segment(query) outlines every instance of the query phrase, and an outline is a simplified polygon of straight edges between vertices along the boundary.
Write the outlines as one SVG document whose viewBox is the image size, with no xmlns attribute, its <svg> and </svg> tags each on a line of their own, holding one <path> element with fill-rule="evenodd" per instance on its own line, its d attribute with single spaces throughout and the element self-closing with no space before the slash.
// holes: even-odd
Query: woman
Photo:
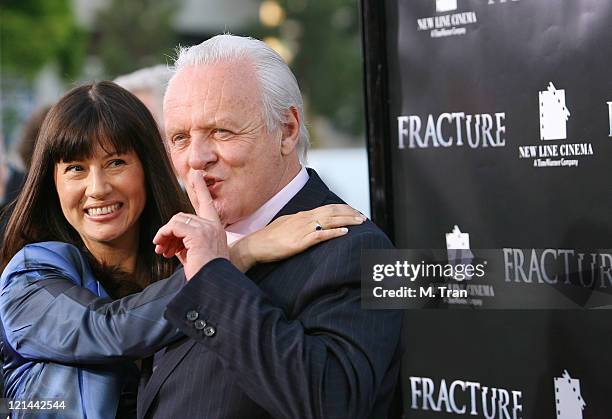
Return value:
<svg viewBox="0 0 612 419">
<path fill-rule="evenodd" d="M 54 400 L 62 403 L 45 406 L 58 409 L 36 411 L 51 416 L 83 418 L 129 417 L 134 414 L 133 404 L 138 372 L 132 360 L 149 357 L 182 335 L 163 319 L 164 308 L 186 281 L 181 271 L 174 272 L 178 261 L 155 254 L 151 243 L 157 231 L 176 213 L 187 210 L 188 205 L 173 174 L 154 120 L 142 103 L 127 91 L 110 82 L 101 82 L 75 88 L 66 94 L 50 111 L 43 124 L 25 185 L 8 225 L 2 255 L 3 274 L 0 284 L 0 312 L 5 383 L 5 396 L 17 402 L 25 400 Z M 244 272 L 253 263 L 282 259 L 318 242 L 344 234 L 347 230 L 334 227 L 361 223 L 355 211 L 345 206 L 313 210 L 310 217 L 299 215 L 277 220 L 265 229 L 239 241 L 231 249 L 230 258 Z M 316 234 L 303 234 L 312 230 L 312 220 L 321 220 L 325 230 Z M 13 410 L 18 416 L 29 411 Z"/>
</svg>

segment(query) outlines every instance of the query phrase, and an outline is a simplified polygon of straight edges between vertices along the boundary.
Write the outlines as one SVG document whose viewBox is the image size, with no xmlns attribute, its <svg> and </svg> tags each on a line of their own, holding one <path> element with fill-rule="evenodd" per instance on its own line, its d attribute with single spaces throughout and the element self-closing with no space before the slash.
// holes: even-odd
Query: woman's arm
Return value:
<svg viewBox="0 0 612 419">
<path fill-rule="evenodd" d="M 154 283 L 141 292 L 115 301 L 99 297 L 85 288 L 76 284 L 74 276 L 78 269 L 62 269 L 68 261 L 74 264 L 75 256 L 58 253 L 52 250 L 35 248 L 35 263 L 17 265 L 9 264 L 2 276 L 0 302 L 0 316 L 8 342 L 17 353 L 25 358 L 67 363 L 106 363 L 149 356 L 183 335 L 163 318 L 163 314 L 167 304 L 184 285 L 185 279 L 182 270 L 167 279 Z"/>
<path fill-rule="evenodd" d="M 349 231 L 344 226 L 357 225 L 362 223 L 367 218 L 349 206 L 341 204 L 331 204 L 325 206 L 291 215 L 279 217 L 263 229 L 244 237 L 232 245 L 230 249 L 230 260 L 240 271 L 245 272 L 258 263 L 264 263 L 282 260 L 302 252 L 313 245 L 344 235 Z M 317 224 L 322 227 L 317 230 Z"/>
</svg>

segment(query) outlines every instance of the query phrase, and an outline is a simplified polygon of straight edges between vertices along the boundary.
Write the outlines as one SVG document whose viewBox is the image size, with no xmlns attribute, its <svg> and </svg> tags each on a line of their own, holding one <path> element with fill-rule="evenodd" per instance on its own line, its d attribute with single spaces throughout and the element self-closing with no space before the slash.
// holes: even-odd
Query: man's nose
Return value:
<svg viewBox="0 0 612 419">
<path fill-rule="evenodd" d="M 112 191 L 112 185 L 109 179 L 107 174 L 101 169 L 95 168 L 90 171 L 87 188 L 87 195 L 93 198 L 102 199 Z"/>
<path fill-rule="evenodd" d="M 218 157 L 216 146 L 213 141 L 203 136 L 195 138 L 190 145 L 188 161 L 189 167 L 196 170 L 205 170 L 209 165 L 213 164 L 217 161 Z"/>
</svg>

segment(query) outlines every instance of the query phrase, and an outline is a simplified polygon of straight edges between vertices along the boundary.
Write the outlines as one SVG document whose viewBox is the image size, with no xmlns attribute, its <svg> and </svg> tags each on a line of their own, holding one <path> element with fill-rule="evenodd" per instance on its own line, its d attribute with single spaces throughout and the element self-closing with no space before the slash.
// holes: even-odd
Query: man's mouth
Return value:
<svg viewBox="0 0 612 419">
<path fill-rule="evenodd" d="M 208 187 L 212 186 L 216 183 L 220 181 L 218 178 L 209 176 L 204 176 L 204 179 Z"/>
<path fill-rule="evenodd" d="M 85 209 L 85 212 L 90 216 L 100 216 L 110 214 L 116 211 L 120 208 L 121 208 L 123 204 L 121 203 L 118 203 L 114 204 L 101 207 L 92 207 Z"/>
</svg>

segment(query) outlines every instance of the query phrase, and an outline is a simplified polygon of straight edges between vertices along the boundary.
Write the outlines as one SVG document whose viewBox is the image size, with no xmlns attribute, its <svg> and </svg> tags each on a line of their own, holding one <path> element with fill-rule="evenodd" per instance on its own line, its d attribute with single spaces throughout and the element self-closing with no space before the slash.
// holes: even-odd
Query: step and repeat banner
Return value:
<svg viewBox="0 0 612 419">
<path fill-rule="evenodd" d="M 481 248 L 496 262 L 497 281 L 464 287 L 468 298 L 445 298 L 442 304 L 424 304 L 422 310 L 411 306 L 406 312 L 404 337 L 406 346 L 402 375 L 403 412 L 406 418 L 550 418 L 563 419 L 612 418 L 612 312 L 609 300 L 612 290 L 612 234 L 612 1 L 603 0 L 363 0 L 367 93 L 368 129 L 374 218 L 388 231 L 398 249 L 439 249 L 431 252 L 459 249 L 478 255 Z M 552 284 L 554 291 L 542 292 Z"/>
</svg>

